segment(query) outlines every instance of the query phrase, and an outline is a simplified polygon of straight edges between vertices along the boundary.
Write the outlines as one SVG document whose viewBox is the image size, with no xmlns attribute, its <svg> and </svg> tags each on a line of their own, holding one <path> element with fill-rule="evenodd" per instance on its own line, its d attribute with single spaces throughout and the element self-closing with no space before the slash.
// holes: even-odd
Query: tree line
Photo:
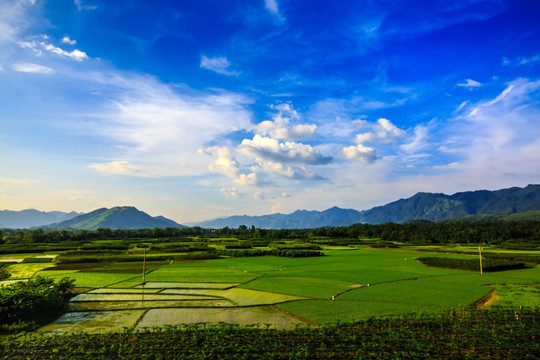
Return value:
<svg viewBox="0 0 540 360">
<path fill-rule="evenodd" d="M 391 223 L 375 224 L 355 224 L 350 226 L 334 227 L 326 227 L 311 229 L 260 229 L 243 225 L 236 228 L 206 229 L 198 227 L 184 228 L 169 228 L 135 229 L 124 230 L 120 229 L 74 230 L 52 230 L 42 229 L 20 230 L 4 229 L 0 231 L 0 243 L 7 244 L 67 243 L 75 241 L 87 241 L 105 239 L 155 239 L 191 241 L 195 238 L 199 241 L 206 239 L 215 239 L 231 237 L 241 240 L 272 242 L 283 240 L 301 240 L 307 242 L 323 243 L 335 239 L 376 239 L 401 243 L 430 244 L 460 243 L 465 244 L 540 243 L 540 222 L 534 221 L 505 222 L 499 221 L 473 222 L 446 222 L 438 223 L 423 221 L 401 224 Z"/>
</svg>

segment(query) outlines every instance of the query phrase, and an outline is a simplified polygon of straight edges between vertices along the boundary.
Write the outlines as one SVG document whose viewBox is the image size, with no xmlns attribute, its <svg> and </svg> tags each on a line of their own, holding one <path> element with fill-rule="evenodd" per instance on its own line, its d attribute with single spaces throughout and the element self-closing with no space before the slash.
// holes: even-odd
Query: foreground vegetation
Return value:
<svg viewBox="0 0 540 360">
<path fill-rule="evenodd" d="M 236 327 L 225 325 L 210 327 L 200 325 L 113 334 L 81 334 L 57 336 L 31 336 L 24 339 L 10 339 L 1 344 L 1 356 L 6 359 L 56 359 L 60 358 L 87 359 L 246 359 L 325 359 L 348 358 L 377 359 L 424 359 L 428 358 L 449 359 L 532 359 L 540 357 L 540 344 L 538 340 L 540 325 L 538 309 L 528 309 L 495 308 L 488 310 L 453 310 L 437 315 L 423 315 L 377 318 L 371 318 L 351 324 L 337 324 L 314 328 L 300 328 L 293 330 L 275 330 L 258 327 Z"/>
<path fill-rule="evenodd" d="M 54 319 L 64 308 L 71 296 L 74 280 L 63 278 L 56 282 L 52 279 L 38 276 L 25 282 L 17 282 L 0 288 L 0 332 L 14 332 L 22 330 L 35 328 L 37 325 L 45 323 Z"/>
</svg>

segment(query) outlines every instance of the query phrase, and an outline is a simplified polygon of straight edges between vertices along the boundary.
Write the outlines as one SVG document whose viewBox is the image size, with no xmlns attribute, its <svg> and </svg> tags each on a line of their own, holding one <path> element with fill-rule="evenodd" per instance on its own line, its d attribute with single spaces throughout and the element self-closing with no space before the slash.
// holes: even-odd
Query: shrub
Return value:
<svg viewBox="0 0 540 360">
<path fill-rule="evenodd" d="M 463 270 L 476 271 L 480 270 L 479 258 L 471 259 L 448 258 L 442 257 L 421 257 L 417 259 L 422 263 L 428 266 L 434 267 Z M 527 268 L 534 267 L 534 264 L 504 260 L 483 259 L 482 263 L 484 272 L 502 271 L 507 270 Z"/>
<path fill-rule="evenodd" d="M 15 329 L 19 329 L 25 325 L 30 326 L 48 320 L 58 315 L 64 307 L 71 296 L 71 292 L 74 283 L 74 279 L 63 278 L 56 282 L 51 278 L 46 278 L 38 276 L 25 282 L 19 282 L 9 285 L 0 288 L 0 330 L 14 330 L 12 325 L 18 324 Z"/>
</svg>

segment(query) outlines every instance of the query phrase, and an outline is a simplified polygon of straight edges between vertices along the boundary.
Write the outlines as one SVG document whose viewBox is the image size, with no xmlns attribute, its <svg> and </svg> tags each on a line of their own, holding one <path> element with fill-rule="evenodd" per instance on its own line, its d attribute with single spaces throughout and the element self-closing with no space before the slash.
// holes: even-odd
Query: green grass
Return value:
<svg viewBox="0 0 540 360">
<path fill-rule="evenodd" d="M 520 285 L 514 284 L 507 284 L 499 286 L 494 293 L 496 299 L 495 304 L 498 306 L 513 306 L 540 307 L 540 282 L 533 283 Z"/>
<path fill-rule="evenodd" d="M 50 271 L 42 274 L 40 273 L 37 274 L 40 275 L 50 277 L 57 279 L 62 278 L 66 276 L 70 278 L 75 279 L 75 287 L 86 287 L 97 288 L 104 287 L 127 280 L 134 278 L 133 274 L 102 273 L 77 272 L 63 273 L 64 272 L 59 273 Z"/>
<path fill-rule="evenodd" d="M 188 308 L 200 315 L 197 321 L 206 321 L 209 308 L 216 308 L 246 310 L 271 305 L 278 306 L 287 318 L 289 313 L 319 324 L 357 320 L 377 315 L 397 315 L 415 312 L 434 312 L 470 305 L 495 288 L 501 304 L 540 306 L 537 285 L 540 281 L 540 265 L 534 268 L 480 274 L 475 272 L 426 267 L 417 261 L 418 251 L 378 249 L 359 247 L 355 249 L 331 249 L 323 251 L 326 256 L 309 258 L 286 258 L 270 256 L 188 261 L 178 263 L 148 262 L 145 288 L 141 287 L 141 263 L 105 263 L 60 265 L 57 270 L 42 270 L 38 274 L 59 278 L 66 276 L 76 279 L 76 286 L 95 288 L 93 292 L 80 295 L 70 306 L 71 312 L 147 309 L 159 309 L 159 318 L 165 318 L 166 308 Z M 149 289 L 156 295 L 141 295 L 144 289 Z M 34 266 L 43 264 L 16 264 L 26 266 Z M 155 319 L 147 323 L 158 323 Z M 440 253 L 436 256 L 450 256 Z"/>
</svg>

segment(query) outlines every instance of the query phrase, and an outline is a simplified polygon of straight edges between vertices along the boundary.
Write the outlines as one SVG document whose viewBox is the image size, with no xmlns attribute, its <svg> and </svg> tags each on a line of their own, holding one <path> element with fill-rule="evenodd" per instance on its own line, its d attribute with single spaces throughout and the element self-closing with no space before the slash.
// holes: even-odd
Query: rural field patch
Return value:
<svg viewBox="0 0 540 360">
<path fill-rule="evenodd" d="M 73 272 L 67 273 L 63 272 L 59 273 L 53 272 L 48 272 L 46 276 L 58 279 L 68 276 L 67 277 L 75 279 L 75 286 L 80 287 L 90 287 L 97 288 L 106 286 L 133 278 L 133 274 L 104 273 L 96 273 L 82 272 Z"/>
<path fill-rule="evenodd" d="M 226 289 L 238 285 L 238 283 L 231 283 L 209 282 L 205 283 L 193 282 L 147 282 L 144 284 L 138 284 L 135 288 L 145 289 L 158 288 L 174 288 L 197 289 Z"/>
<path fill-rule="evenodd" d="M 11 274 L 10 279 L 26 279 L 30 278 L 39 271 L 43 269 L 52 266 L 48 263 L 19 263 L 8 266 L 5 270 Z"/>
<path fill-rule="evenodd" d="M 221 297 L 230 300 L 240 306 L 267 305 L 290 301 L 304 299 L 301 297 L 281 294 L 248 289 L 240 288 L 234 288 L 226 290 L 190 290 L 168 289 L 163 291 L 162 293 L 171 294 L 204 294 L 204 295 Z"/>
<path fill-rule="evenodd" d="M 156 308 L 201 308 L 224 307 L 230 307 L 235 306 L 231 302 L 223 299 L 215 299 L 206 297 L 195 300 L 184 300 L 180 301 L 176 300 L 172 301 L 104 301 L 92 301 L 70 302 L 68 305 L 68 311 L 76 311 L 117 310 L 147 309 Z"/>
<path fill-rule="evenodd" d="M 265 291 L 314 298 L 329 298 L 343 291 L 348 289 L 351 283 L 337 280 L 330 280 L 317 278 L 297 277 L 282 277 L 275 276 L 271 277 L 262 277 L 247 284 L 241 286 L 242 288 Z"/>
<path fill-rule="evenodd" d="M 222 323 L 241 325 L 245 326 L 250 325 L 257 325 L 264 328 L 267 323 L 271 328 L 284 329 L 292 329 L 299 325 L 309 326 L 306 322 L 290 316 L 272 307 L 266 306 L 264 307 L 238 308 L 224 309 L 151 309 L 146 313 L 136 327 L 137 331 L 148 327 L 169 325 L 174 326 L 188 324 L 192 324 L 203 323 L 216 325 Z"/>
<path fill-rule="evenodd" d="M 46 334 L 59 333 L 75 333 L 84 332 L 88 333 L 117 332 L 121 332 L 126 328 L 132 327 L 141 316 L 145 310 L 129 310 L 127 311 L 102 311 L 80 312 L 68 312 L 64 314 L 57 320 L 39 329 L 38 332 Z"/>
<path fill-rule="evenodd" d="M 84 294 L 79 294 L 70 300 L 70 302 L 78 302 L 101 301 L 153 301 L 157 300 L 162 301 L 172 301 L 195 300 L 206 300 L 209 298 L 206 296 L 189 295 L 171 294 L 148 294 L 144 293 L 136 294 L 104 294 L 86 293 L 82 293 Z"/>
</svg>

